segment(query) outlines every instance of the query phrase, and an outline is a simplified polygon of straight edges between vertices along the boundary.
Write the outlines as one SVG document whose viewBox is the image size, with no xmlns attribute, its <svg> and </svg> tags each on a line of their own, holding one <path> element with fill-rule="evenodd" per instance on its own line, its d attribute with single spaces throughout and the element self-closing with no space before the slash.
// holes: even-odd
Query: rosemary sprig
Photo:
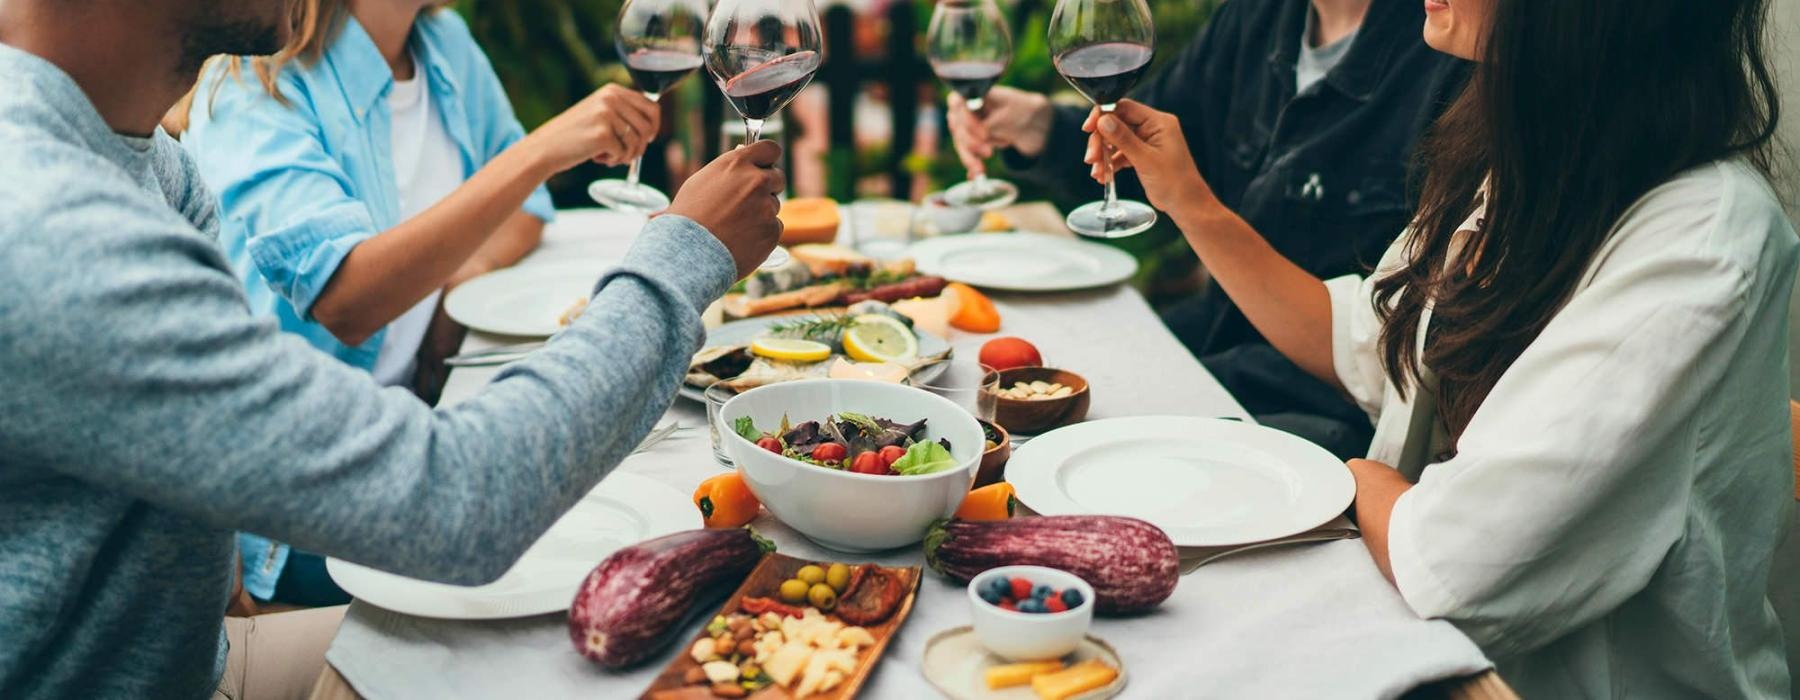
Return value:
<svg viewBox="0 0 1800 700">
<path fill-rule="evenodd" d="M 801 339 L 832 344 L 853 324 L 853 320 L 848 314 L 835 314 L 801 318 L 773 323 L 767 327 L 767 335 L 771 337 Z"/>
</svg>

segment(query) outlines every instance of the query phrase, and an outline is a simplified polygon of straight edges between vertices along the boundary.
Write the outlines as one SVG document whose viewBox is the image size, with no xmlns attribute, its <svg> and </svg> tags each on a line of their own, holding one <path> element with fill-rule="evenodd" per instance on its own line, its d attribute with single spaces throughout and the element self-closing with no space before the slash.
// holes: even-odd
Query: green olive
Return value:
<svg viewBox="0 0 1800 700">
<path fill-rule="evenodd" d="M 850 568 L 843 563 L 832 563 L 825 574 L 825 582 L 841 595 L 847 587 L 850 577 Z"/>
<path fill-rule="evenodd" d="M 799 569 L 794 577 L 810 586 L 825 581 L 826 573 L 822 568 L 816 565 L 806 565 Z"/>
<path fill-rule="evenodd" d="M 807 598 L 811 605 L 817 608 L 822 612 L 829 612 L 834 608 L 837 601 L 837 593 L 828 585 L 823 583 L 813 584 L 807 593 Z"/>
<path fill-rule="evenodd" d="M 809 584 L 799 579 L 790 579 L 780 584 L 779 595 L 784 602 L 796 604 L 806 601 L 809 591 Z"/>
</svg>

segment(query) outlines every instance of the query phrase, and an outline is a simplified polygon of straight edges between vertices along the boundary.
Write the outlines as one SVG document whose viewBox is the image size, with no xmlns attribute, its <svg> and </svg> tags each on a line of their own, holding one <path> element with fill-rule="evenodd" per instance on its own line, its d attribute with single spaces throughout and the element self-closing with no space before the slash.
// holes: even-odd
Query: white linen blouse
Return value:
<svg viewBox="0 0 1800 700">
<path fill-rule="evenodd" d="M 1461 435 L 1454 458 L 1428 466 L 1392 512 L 1389 550 L 1399 592 L 1418 615 L 1452 621 L 1494 658 L 1501 676 L 1525 697 L 1788 698 L 1789 680 L 1779 626 L 1765 595 L 1771 555 L 1793 509 L 1792 446 L 1788 413 L 1787 311 L 1800 253 L 1800 241 L 1763 176 L 1741 161 L 1722 161 L 1694 169 L 1653 190 L 1626 212 L 1597 254 L 1570 300 L 1500 379 Z M 1402 264 L 1404 237 L 1388 250 L 1373 276 L 1330 279 L 1334 365 L 1343 386 L 1378 424 L 1369 458 L 1397 465 L 1413 410 L 1382 372 L 1371 279 Z"/>
</svg>

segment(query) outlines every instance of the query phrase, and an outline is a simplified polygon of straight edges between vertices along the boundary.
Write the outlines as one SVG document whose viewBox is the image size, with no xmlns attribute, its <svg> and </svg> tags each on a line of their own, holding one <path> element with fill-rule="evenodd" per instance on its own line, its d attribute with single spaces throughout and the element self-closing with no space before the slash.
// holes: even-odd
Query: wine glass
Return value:
<svg viewBox="0 0 1800 700">
<path fill-rule="evenodd" d="M 1147 70 L 1154 52 L 1154 30 L 1150 12 L 1144 0 L 1059 0 L 1049 22 L 1048 41 L 1056 69 L 1074 88 L 1099 107 L 1102 112 L 1112 112 Z M 1066 224 L 1077 233 L 1091 237 L 1118 238 L 1139 234 L 1151 228 L 1158 218 L 1154 209 L 1141 202 L 1117 199 L 1115 180 L 1109 176 L 1103 201 L 1086 204 L 1069 213 Z M 1102 155 L 1103 167 L 1110 169 L 1110 159 Z"/>
<path fill-rule="evenodd" d="M 702 65 L 700 42 L 708 9 L 705 0 L 627 0 L 621 8 L 616 28 L 615 43 L 622 60 L 638 89 L 653 103 Z M 625 180 L 609 179 L 592 182 L 587 190 L 594 200 L 615 210 L 642 213 L 661 211 L 669 206 L 670 198 L 662 192 L 639 182 L 643 157 L 642 153 L 632 162 Z"/>
<path fill-rule="evenodd" d="M 784 107 L 808 84 L 824 60 L 819 15 L 811 0 L 720 0 L 707 23 L 705 35 L 706 65 L 725 98 L 741 116 L 746 126 L 746 145 L 758 141 L 764 121 Z M 779 267 L 790 259 L 786 249 L 777 247 L 760 267 Z"/>
<path fill-rule="evenodd" d="M 928 29 L 928 58 L 935 74 L 955 92 L 963 96 L 970 112 L 981 112 L 987 92 L 1003 74 L 1012 56 L 1012 47 L 1006 21 L 992 0 L 940 0 L 934 10 Z M 952 205 L 992 209 L 1006 206 L 1016 200 L 1019 190 L 1010 182 L 989 179 L 983 171 L 972 179 L 945 190 L 944 199 Z"/>
</svg>

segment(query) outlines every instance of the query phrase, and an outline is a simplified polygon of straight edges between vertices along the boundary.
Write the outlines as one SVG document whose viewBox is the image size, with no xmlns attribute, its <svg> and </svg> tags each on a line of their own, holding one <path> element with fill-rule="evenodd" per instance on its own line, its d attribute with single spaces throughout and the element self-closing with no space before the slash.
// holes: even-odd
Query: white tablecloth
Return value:
<svg viewBox="0 0 1800 700">
<path fill-rule="evenodd" d="M 1391 697 L 1423 682 L 1478 673 L 1490 666 L 1473 644 L 1447 623 L 1417 620 L 1381 577 L 1359 541 L 1284 548 L 1225 559 L 1184 577 L 1172 598 L 1157 613 L 1137 618 L 1096 620 L 1093 632 L 1120 651 L 1130 680 L 1125 698 L 1249 697 Z M 507 621 L 464 622 L 415 618 L 356 602 L 328 653 L 328 659 L 358 692 L 371 699 L 438 697 L 624 698 L 639 694 L 674 651 L 636 671 L 620 674 L 601 671 L 573 652 L 561 614 Z M 1243 410 L 1163 327 L 1140 295 L 1126 287 L 1067 294 L 996 296 L 1007 334 L 1029 338 L 1051 362 L 1086 375 L 1093 390 L 1092 418 L 1161 414 L 1247 417 Z M 865 698 L 934 698 L 918 668 L 926 640 L 945 629 L 970 623 L 964 589 L 928 572 L 912 614 L 865 689 Z M 562 211 L 537 252 L 521 264 L 615 259 L 625 251 L 641 220 L 595 210 Z M 705 430 L 689 430 L 623 462 L 620 469 L 663 481 L 683 493 L 716 472 Z M 753 525 L 787 554 L 825 559 L 833 557 L 766 515 Z M 453 372 L 442 399 L 451 403 L 475 395 L 497 370 L 471 367 Z M 669 412 L 684 425 L 704 426 L 702 407 L 682 399 Z M 960 334 L 952 339 L 958 353 L 974 354 L 987 336 Z M 905 550 L 877 560 L 897 566 L 923 563 L 918 550 Z M 509 340 L 472 334 L 466 350 Z"/>
</svg>

